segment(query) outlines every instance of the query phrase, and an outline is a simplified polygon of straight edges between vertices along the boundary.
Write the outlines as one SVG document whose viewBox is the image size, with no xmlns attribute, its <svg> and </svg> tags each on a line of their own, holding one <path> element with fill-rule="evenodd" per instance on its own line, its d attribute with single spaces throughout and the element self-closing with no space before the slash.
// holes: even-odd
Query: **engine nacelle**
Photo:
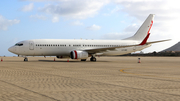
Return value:
<svg viewBox="0 0 180 101">
<path fill-rule="evenodd" d="M 70 54 L 71 59 L 87 59 L 88 57 L 88 53 L 85 51 L 79 51 L 73 50 L 75 51 L 71 51 Z"/>
</svg>

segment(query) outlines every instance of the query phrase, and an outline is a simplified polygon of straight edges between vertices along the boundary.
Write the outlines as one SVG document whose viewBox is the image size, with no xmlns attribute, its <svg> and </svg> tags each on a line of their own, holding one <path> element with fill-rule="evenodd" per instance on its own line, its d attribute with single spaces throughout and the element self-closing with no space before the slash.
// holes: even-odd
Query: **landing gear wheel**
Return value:
<svg viewBox="0 0 180 101">
<path fill-rule="evenodd" d="M 28 57 L 27 59 L 25 56 L 24 61 L 28 61 Z"/>
<path fill-rule="evenodd" d="M 92 56 L 90 59 L 90 61 L 92 61 L 96 62 L 96 58 Z"/>
<path fill-rule="evenodd" d="M 96 62 L 96 58 L 93 58 L 93 61 Z"/>
</svg>

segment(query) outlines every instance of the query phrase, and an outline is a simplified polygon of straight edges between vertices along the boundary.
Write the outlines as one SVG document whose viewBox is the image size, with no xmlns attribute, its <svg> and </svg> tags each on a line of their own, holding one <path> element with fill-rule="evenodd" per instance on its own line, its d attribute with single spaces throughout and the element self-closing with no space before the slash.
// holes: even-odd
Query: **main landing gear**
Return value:
<svg viewBox="0 0 180 101">
<path fill-rule="evenodd" d="M 25 56 L 24 61 L 28 61 L 28 58 L 26 57 Z"/>
<path fill-rule="evenodd" d="M 90 59 L 90 61 L 92 61 L 96 62 L 96 58 L 92 55 Z"/>
</svg>

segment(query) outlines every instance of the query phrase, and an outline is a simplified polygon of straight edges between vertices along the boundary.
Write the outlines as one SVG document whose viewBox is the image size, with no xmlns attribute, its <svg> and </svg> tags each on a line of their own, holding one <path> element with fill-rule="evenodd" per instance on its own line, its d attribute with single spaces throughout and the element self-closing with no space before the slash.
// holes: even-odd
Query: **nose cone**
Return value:
<svg viewBox="0 0 180 101">
<path fill-rule="evenodd" d="M 7 50 L 10 52 L 14 53 L 15 50 L 14 47 L 11 47 Z"/>
</svg>

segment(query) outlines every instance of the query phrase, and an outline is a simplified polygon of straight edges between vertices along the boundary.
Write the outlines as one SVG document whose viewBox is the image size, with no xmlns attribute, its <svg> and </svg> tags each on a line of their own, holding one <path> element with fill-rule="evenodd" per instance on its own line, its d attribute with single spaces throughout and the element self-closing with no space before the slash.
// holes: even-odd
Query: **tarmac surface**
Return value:
<svg viewBox="0 0 180 101">
<path fill-rule="evenodd" d="M 66 60 L 57 59 L 57 57 L 55 62 L 53 57 L 29 57 L 29 62 L 24 62 L 22 57 L 0 57 L 4 61 L 0 62 L 0 101 L 145 101 L 180 101 L 180 57 L 141 57 L 141 63 L 137 63 L 139 57 L 97 57 L 97 62 L 90 62 L 89 59 L 85 62 L 81 62 L 80 60 L 69 60 L 69 62 L 65 59 Z"/>
</svg>

